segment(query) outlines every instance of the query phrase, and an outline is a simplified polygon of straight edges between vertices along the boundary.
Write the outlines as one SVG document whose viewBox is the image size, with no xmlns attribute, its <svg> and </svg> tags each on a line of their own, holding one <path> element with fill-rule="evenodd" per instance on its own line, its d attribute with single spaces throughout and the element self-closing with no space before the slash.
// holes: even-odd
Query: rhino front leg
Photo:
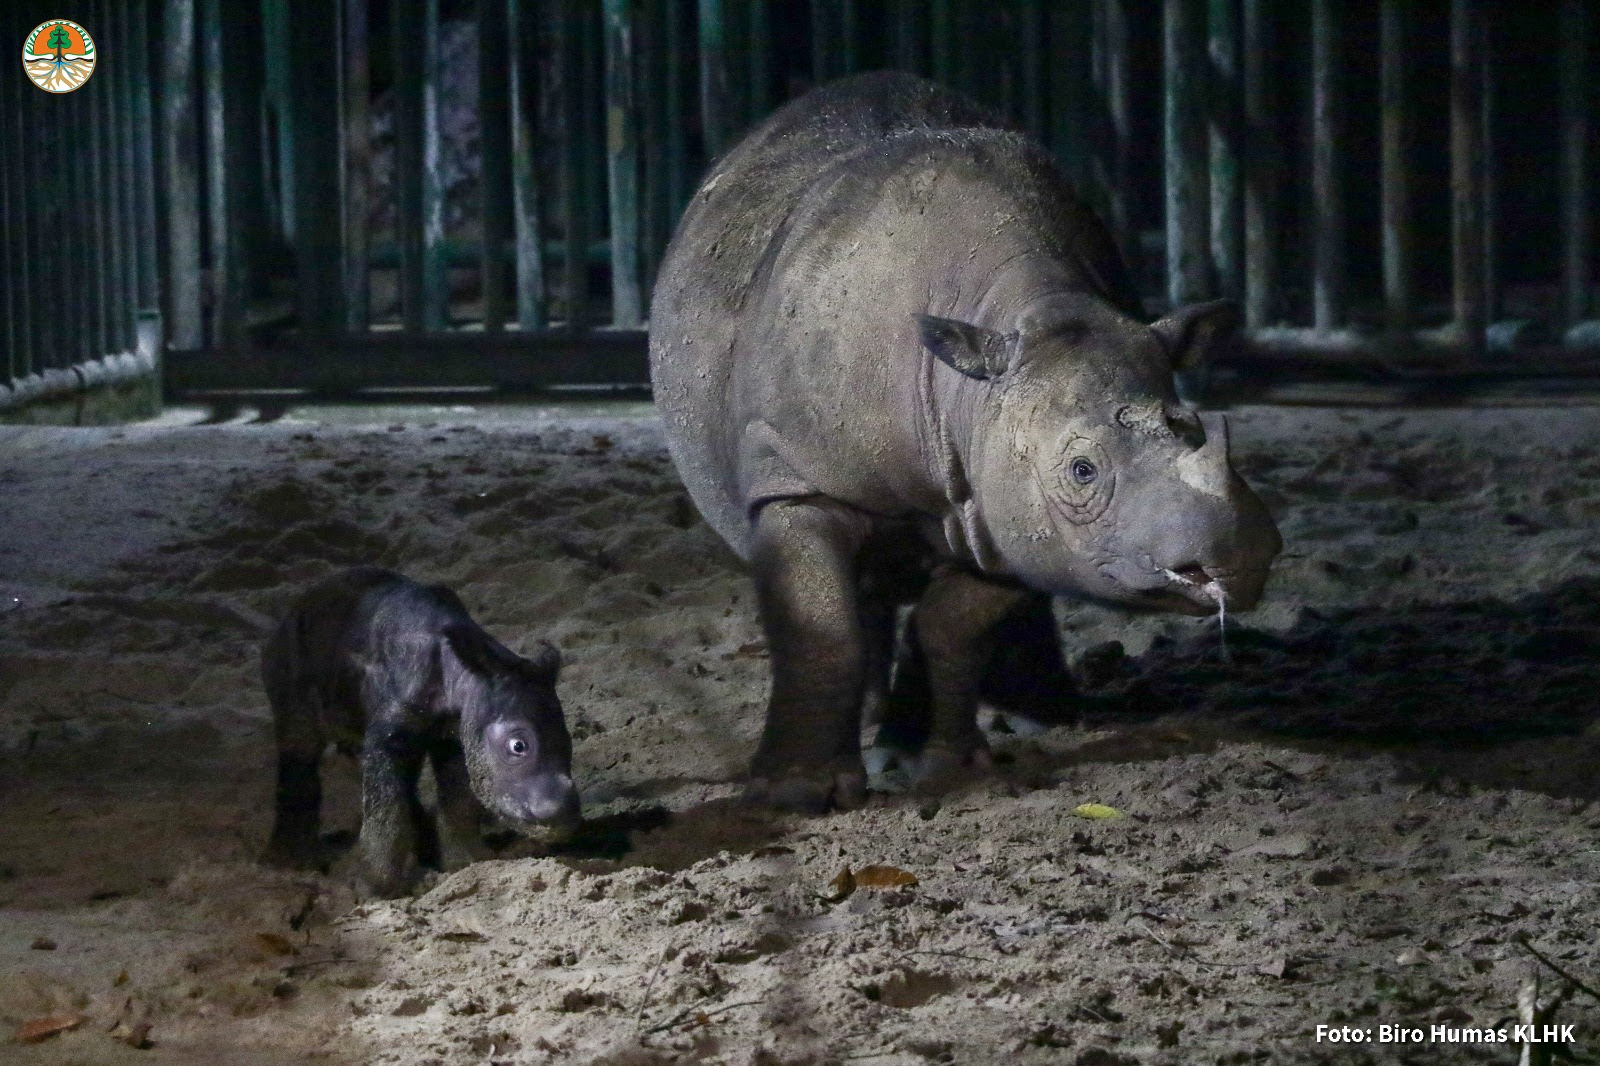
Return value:
<svg viewBox="0 0 1600 1066">
<path fill-rule="evenodd" d="M 368 894 L 390 898 L 404 893 L 418 872 L 418 863 L 430 857 L 425 853 L 436 850 L 437 834 L 418 797 L 417 785 L 426 752 L 421 738 L 401 728 L 369 732 L 362 753 L 362 819 L 357 848 L 359 859 L 361 888 Z"/>
<path fill-rule="evenodd" d="M 439 849 L 441 870 L 454 870 L 492 857 L 493 853 L 484 842 L 483 831 L 487 811 L 472 792 L 463 748 L 459 740 L 443 737 L 432 746 L 430 753 L 438 794 Z"/>
<path fill-rule="evenodd" d="M 915 611 L 915 636 L 926 673 L 930 701 L 926 740 L 916 767 L 916 778 L 931 784 L 961 769 L 987 769 L 991 763 L 988 748 L 976 721 L 979 691 L 987 664 L 992 659 L 1000 623 L 1029 596 L 1025 589 L 999 584 L 962 570 L 944 567 L 936 571 Z"/>
<path fill-rule="evenodd" d="M 859 736 L 866 653 L 857 595 L 856 557 L 871 525 L 866 516 L 823 497 L 770 503 L 758 513 L 752 562 L 761 619 L 771 651 L 772 688 L 764 732 L 753 762 L 747 798 L 783 809 L 819 813 L 832 805 L 843 809 L 858 806 L 865 800 L 866 781 Z"/>
</svg>

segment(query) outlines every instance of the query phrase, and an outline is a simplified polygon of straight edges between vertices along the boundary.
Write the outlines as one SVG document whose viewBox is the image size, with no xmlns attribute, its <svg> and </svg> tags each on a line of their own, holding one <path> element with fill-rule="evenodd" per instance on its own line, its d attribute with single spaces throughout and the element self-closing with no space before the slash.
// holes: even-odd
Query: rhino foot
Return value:
<svg viewBox="0 0 1600 1066">
<path fill-rule="evenodd" d="M 920 791 L 942 791 L 989 772 L 993 769 L 993 757 L 986 743 L 980 735 L 959 743 L 930 741 L 916 757 L 904 762 L 910 771 L 915 787 Z"/>
<path fill-rule="evenodd" d="M 854 768 L 829 765 L 808 769 L 792 768 L 780 777 L 772 778 L 757 776 L 751 778 L 743 795 L 743 802 L 771 807 L 777 810 L 812 815 L 822 814 L 830 809 L 847 810 L 858 808 L 866 802 L 867 782 L 865 768 L 858 763 Z"/>
</svg>

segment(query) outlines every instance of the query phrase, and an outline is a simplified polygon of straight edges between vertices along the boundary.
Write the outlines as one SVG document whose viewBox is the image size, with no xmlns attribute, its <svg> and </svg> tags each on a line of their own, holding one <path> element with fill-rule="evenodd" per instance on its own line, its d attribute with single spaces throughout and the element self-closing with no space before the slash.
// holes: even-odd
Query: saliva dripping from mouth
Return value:
<svg viewBox="0 0 1600 1066">
<path fill-rule="evenodd" d="M 1165 574 L 1173 580 L 1197 589 L 1202 594 L 1210 598 L 1217 606 L 1217 611 L 1221 656 L 1222 661 L 1231 663 L 1231 658 L 1226 639 L 1226 593 L 1221 583 L 1208 575 L 1198 567 L 1187 567 L 1182 571 L 1164 570 Z M 1208 579 L 1203 583 L 1196 578 L 1203 576 Z"/>
</svg>

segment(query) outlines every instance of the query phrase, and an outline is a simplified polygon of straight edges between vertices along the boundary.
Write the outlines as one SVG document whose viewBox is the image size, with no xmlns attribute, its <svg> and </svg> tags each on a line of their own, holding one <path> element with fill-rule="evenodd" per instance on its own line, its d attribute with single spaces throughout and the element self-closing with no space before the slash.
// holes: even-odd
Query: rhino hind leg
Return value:
<svg viewBox="0 0 1600 1066">
<path fill-rule="evenodd" d="M 773 681 L 765 727 L 752 767 L 746 800 L 809 813 L 858 806 L 865 800 L 866 774 L 860 751 L 860 725 L 867 655 L 860 610 L 855 559 L 870 524 L 861 513 L 821 497 L 769 502 L 757 515 L 751 560 L 761 619 L 771 649 Z"/>
</svg>

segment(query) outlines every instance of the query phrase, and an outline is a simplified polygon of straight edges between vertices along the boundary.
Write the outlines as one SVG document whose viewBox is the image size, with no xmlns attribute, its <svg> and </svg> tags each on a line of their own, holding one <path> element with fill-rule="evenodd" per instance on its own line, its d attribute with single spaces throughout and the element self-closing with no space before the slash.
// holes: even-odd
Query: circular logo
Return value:
<svg viewBox="0 0 1600 1066">
<path fill-rule="evenodd" d="M 39 89 L 54 93 L 70 93 L 86 83 L 96 69 L 97 55 L 93 40 L 84 28 L 73 21 L 57 19 L 43 22 L 26 37 L 22 51 L 22 64 L 29 78 Z"/>
</svg>

